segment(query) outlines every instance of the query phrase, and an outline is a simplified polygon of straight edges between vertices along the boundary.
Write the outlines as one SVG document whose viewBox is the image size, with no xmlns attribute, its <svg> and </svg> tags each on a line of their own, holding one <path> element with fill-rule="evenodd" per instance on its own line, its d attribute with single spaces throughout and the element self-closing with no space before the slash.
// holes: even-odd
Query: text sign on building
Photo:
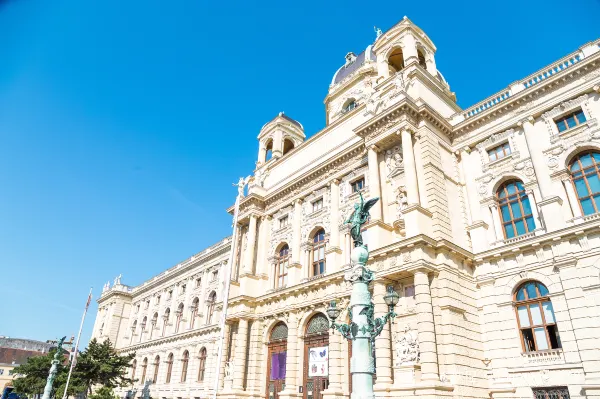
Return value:
<svg viewBox="0 0 600 399">
<path fill-rule="evenodd" d="M 328 377 L 328 361 L 329 353 L 328 346 L 323 347 L 314 347 L 309 349 L 309 365 L 308 377 Z"/>
</svg>

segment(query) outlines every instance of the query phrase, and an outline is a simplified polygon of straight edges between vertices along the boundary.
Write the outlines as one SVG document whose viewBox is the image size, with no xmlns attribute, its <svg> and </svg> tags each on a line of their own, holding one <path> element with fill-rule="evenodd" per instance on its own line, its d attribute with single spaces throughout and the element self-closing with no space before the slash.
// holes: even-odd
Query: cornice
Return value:
<svg viewBox="0 0 600 399">
<path fill-rule="evenodd" d="M 121 348 L 115 349 L 119 352 L 129 352 L 161 345 L 194 337 L 210 334 L 211 333 L 220 331 L 218 324 L 214 324 L 196 330 L 185 332 L 174 335 L 140 343 Z"/>
<path fill-rule="evenodd" d="M 271 212 L 273 207 L 279 204 L 289 202 L 296 196 L 305 191 L 310 192 L 315 191 L 315 184 L 326 184 L 332 178 L 339 178 L 343 171 L 354 162 L 358 161 L 365 151 L 365 147 L 363 143 L 359 142 L 341 154 L 335 160 L 327 159 L 322 162 L 311 170 L 286 184 L 285 186 L 279 188 L 273 193 L 267 195 L 265 201 L 266 208 Z"/>
<path fill-rule="evenodd" d="M 484 262 L 514 253 L 517 250 L 521 252 L 538 248 L 539 246 L 550 245 L 558 240 L 563 240 L 569 238 L 575 238 L 582 235 L 594 232 L 600 232 L 600 226 L 596 220 L 591 220 L 581 224 L 571 226 L 552 232 L 543 234 L 539 236 L 532 236 L 531 238 L 505 245 L 475 254 L 475 260 L 478 264 Z"/>
<path fill-rule="evenodd" d="M 490 108 L 470 117 L 454 126 L 455 137 L 461 137 L 486 124 L 500 116 L 516 110 L 525 103 L 529 103 L 545 94 L 550 90 L 554 90 L 583 77 L 592 72 L 600 67 L 600 52 L 585 58 L 562 73 L 555 74 L 543 80 L 534 86 L 523 90 Z"/>
<path fill-rule="evenodd" d="M 410 98 L 406 97 L 379 115 L 358 126 L 353 130 L 356 134 L 366 140 L 373 138 L 382 133 L 404 122 L 406 123 L 408 128 L 415 131 L 420 120 L 426 120 L 446 135 L 451 138 L 453 134 L 451 126 L 448 121 L 427 104 L 417 106 Z"/>
</svg>

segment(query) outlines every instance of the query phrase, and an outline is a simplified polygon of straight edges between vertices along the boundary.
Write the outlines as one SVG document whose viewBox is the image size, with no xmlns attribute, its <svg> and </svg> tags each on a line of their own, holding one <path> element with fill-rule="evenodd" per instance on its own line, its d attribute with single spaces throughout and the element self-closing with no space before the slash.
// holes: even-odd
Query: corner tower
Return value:
<svg viewBox="0 0 600 399">
<path fill-rule="evenodd" d="M 289 152 L 304 141 L 306 137 L 304 133 L 304 127 L 297 121 L 280 112 L 275 118 L 263 125 L 258 136 L 259 144 L 259 151 L 257 164 L 258 168 L 272 158 L 276 159 L 281 157 Z"/>
</svg>

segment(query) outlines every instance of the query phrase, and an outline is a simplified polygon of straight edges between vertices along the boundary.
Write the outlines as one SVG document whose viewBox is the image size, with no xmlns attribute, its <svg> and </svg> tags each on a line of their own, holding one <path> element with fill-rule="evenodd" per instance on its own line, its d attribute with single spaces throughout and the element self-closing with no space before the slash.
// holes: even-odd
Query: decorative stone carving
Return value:
<svg viewBox="0 0 600 399">
<path fill-rule="evenodd" d="M 403 211 L 408 206 L 408 202 L 406 188 L 403 184 L 395 189 L 396 199 L 397 204 L 396 207 L 396 219 L 401 220 L 404 218 Z"/>
<path fill-rule="evenodd" d="M 404 170 L 404 167 L 402 155 L 402 147 L 399 145 L 397 145 L 385 151 L 384 156 L 386 168 L 388 178 L 396 175 Z"/>
<path fill-rule="evenodd" d="M 403 364 L 416 363 L 420 362 L 420 352 L 417 332 L 410 329 L 410 325 L 406 325 L 403 333 L 397 332 L 394 337 L 396 360 L 395 365 L 399 366 Z"/>
</svg>

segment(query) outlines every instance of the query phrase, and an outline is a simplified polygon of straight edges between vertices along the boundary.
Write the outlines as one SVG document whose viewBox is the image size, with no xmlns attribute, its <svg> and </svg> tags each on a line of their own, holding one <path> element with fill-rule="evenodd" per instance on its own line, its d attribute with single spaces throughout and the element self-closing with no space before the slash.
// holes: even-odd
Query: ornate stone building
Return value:
<svg viewBox="0 0 600 399">
<path fill-rule="evenodd" d="M 98 302 L 99 308 L 94 327 L 92 337 L 101 340 L 109 339 L 120 352 L 136 352 L 130 375 L 138 380 L 135 385 L 118 391 L 120 397 L 185 398 L 209 398 L 213 389 L 219 336 L 219 322 L 222 313 L 223 291 L 225 275 L 223 271 L 230 253 L 231 239 L 227 238 L 136 287 L 130 287 L 120 283 L 120 276 L 116 278 L 112 286 L 107 283 Z"/>
<path fill-rule="evenodd" d="M 600 398 L 600 125 L 600 39 L 585 46 L 463 111 L 435 63 L 436 47 L 423 31 L 405 18 L 357 55 L 350 53 L 334 75 L 325 100 L 327 125 L 307 140 L 302 124 L 281 113 L 260 129 L 257 166 L 240 203 L 236 233 L 232 241 L 231 279 L 218 383 L 220 398 L 348 398 L 352 391 L 349 362 L 351 346 L 329 328 L 325 309 L 332 299 L 345 309 L 351 290 L 343 278 L 350 261 L 351 239 L 345 222 L 359 196 L 382 198 L 373 208 L 363 234 L 371 252 L 369 266 L 377 274 L 372 286 L 376 315 L 388 311 L 382 296 L 389 285 L 401 294 L 395 321 L 386 326 L 374 345 L 377 397 L 532 398 Z M 100 300 L 102 309 L 116 297 L 129 306 L 179 281 L 172 272 L 125 293 L 118 285 Z M 137 369 L 153 347 L 167 356 L 166 342 L 130 344 L 132 325 L 136 307 L 121 316 L 122 333 L 116 326 L 105 332 L 123 347 L 138 350 Z M 159 397 L 202 397 L 191 389 L 178 391 L 158 376 Z M 187 332 L 190 356 L 196 356 L 202 338 L 216 335 Z M 117 305 L 99 313 L 96 329 L 106 311 L 113 318 L 123 310 Z"/>
</svg>

